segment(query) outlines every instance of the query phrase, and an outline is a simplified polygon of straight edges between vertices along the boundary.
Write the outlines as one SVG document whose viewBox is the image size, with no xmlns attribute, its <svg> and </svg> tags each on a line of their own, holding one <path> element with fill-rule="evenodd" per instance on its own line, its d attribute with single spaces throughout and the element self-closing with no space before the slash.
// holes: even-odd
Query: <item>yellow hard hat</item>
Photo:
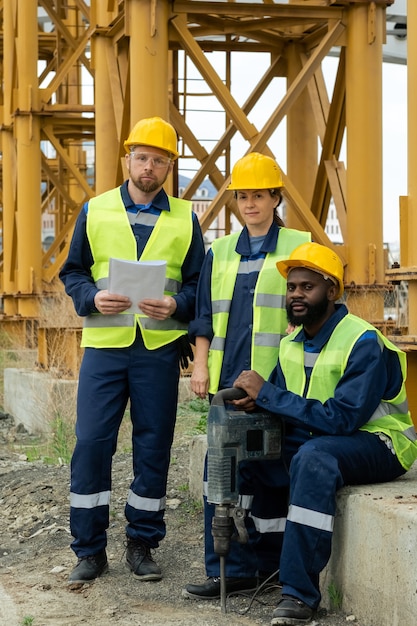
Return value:
<svg viewBox="0 0 417 626">
<path fill-rule="evenodd" d="M 177 135 L 173 126 L 160 117 L 144 118 L 135 124 L 124 144 L 126 152 L 130 152 L 131 147 L 137 145 L 143 145 L 158 148 L 166 151 L 170 153 L 174 159 L 178 158 L 179 154 L 177 150 Z"/>
<path fill-rule="evenodd" d="M 281 171 L 274 159 L 270 157 L 253 151 L 237 161 L 232 170 L 230 183 L 228 189 L 232 190 L 253 189 L 275 189 L 283 186 Z"/>
<path fill-rule="evenodd" d="M 293 268 L 298 267 L 307 268 L 334 279 L 337 283 L 339 287 L 338 297 L 341 297 L 344 291 L 343 275 L 344 273 L 343 263 L 337 254 L 331 249 L 323 245 L 312 242 L 308 242 L 300 245 L 293 250 L 287 260 L 278 261 L 276 264 L 278 270 L 283 277 L 287 279 L 289 271 Z"/>
</svg>

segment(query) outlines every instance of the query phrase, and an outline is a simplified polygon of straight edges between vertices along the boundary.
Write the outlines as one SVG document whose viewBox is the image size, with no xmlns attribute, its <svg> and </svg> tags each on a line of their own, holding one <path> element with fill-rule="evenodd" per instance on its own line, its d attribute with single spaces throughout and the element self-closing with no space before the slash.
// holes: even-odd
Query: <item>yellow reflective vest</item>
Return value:
<svg viewBox="0 0 417 626">
<path fill-rule="evenodd" d="M 275 251 L 266 255 L 257 280 L 253 302 L 253 326 L 251 350 L 251 368 L 257 371 L 263 378 L 268 378 L 277 363 L 279 346 L 288 324 L 285 305 L 286 282 L 276 269 L 276 262 L 288 258 L 293 249 L 299 245 L 311 240 L 310 233 L 281 227 L 278 237 L 278 244 Z M 214 241 L 212 245 L 213 258 L 211 283 L 212 319 L 214 335 L 210 345 L 208 363 L 210 378 L 209 392 L 214 395 L 218 390 L 224 354 L 224 350 L 230 310 L 237 275 L 241 261 L 241 255 L 235 251 L 240 233 L 235 233 Z"/>
<path fill-rule="evenodd" d="M 383 433 L 390 438 L 398 458 L 403 467 L 408 470 L 417 457 L 417 437 L 408 408 L 405 386 L 406 374 L 406 355 L 385 337 L 380 331 L 364 320 L 348 313 L 337 325 L 325 346 L 318 354 L 306 353 L 310 362 L 315 358 L 307 391 L 304 397 L 318 400 L 323 404 L 334 395 L 336 386 L 343 375 L 350 355 L 355 344 L 362 334 L 369 330 L 376 331 L 382 351 L 383 346 L 398 354 L 403 380 L 401 388 L 397 396 L 391 399 L 382 399 L 374 413 L 360 429 L 373 433 Z M 296 329 L 293 333 L 282 340 L 280 350 L 280 365 L 283 372 L 288 390 L 301 396 L 304 394 L 306 379 L 304 361 L 304 343 L 291 341 L 302 329 Z"/>
<path fill-rule="evenodd" d="M 107 288 L 110 257 L 128 260 L 137 260 L 137 246 L 121 195 L 120 188 L 116 188 L 89 200 L 86 229 L 94 261 L 91 271 L 97 287 L 101 289 Z M 143 315 L 124 313 L 113 315 L 105 315 L 96 312 L 84 318 L 81 346 L 98 348 L 127 347 L 133 343 L 138 324 L 145 344 L 148 349 L 154 349 L 170 343 L 187 332 L 187 324 L 182 324 L 171 318 L 163 321 L 155 320 Z M 182 265 L 191 243 L 193 230 L 192 219 L 191 202 L 169 196 L 170 211 L 162 211 L 139 260 L 167 260 L 165 295 L 175 295 L 181 289 L 182 279 Z"/>
</svg>

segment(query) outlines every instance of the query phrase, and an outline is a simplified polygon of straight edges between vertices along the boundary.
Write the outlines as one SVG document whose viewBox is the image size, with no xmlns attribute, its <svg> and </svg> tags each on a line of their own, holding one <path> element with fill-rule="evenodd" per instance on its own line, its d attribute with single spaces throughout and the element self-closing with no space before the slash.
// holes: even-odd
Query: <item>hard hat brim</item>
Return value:
<svg viewBox="0 0 417 626">
<path fill-rule="evenodd" d="M 169 154 L 171 159 L 174 160 L 178 159 L 179 155 L 179 153 L 168 150 L 166 150 L 166 148 L 152 144 L 147 143 L 142 141 L 139 143 L 133 142 L 128 142 L 128 140 L 124 141 L 124 146 L 126 153 L 130 153 L 132 146 L 142 145 L 148 147 L 152 148 L 157 148 L 163 150 Z"/>
<path fill-rule="evenodd" d="M 289 271 L 294 268 L 303 268 L 310 269 L 322 275 L 324 270 L 322 268 L 315 264 L 306 260 L 285 260 L 276 262 L 277 271 L 287 280 Z M 344 285 L 334 276 L 329 276 L 335 280 L 339 290 L 338 296 L 339 298 L 343 295 L 344 291 Z"/>
<path fill-rule="evenodd" d="M 249 187 L 247 186 L 243 187 L 242 185 L 238 186 L 234 185 L 231 183 L 227 186 L 227 188 L 225 189 L 234 191 L 253 190 L 261 190 L 278 189 L 282 189 L 282 186 L 277 186 L 273 187 L 269 186 L 261 187 L 258 186 L 254 187 Z"/>
</svg>

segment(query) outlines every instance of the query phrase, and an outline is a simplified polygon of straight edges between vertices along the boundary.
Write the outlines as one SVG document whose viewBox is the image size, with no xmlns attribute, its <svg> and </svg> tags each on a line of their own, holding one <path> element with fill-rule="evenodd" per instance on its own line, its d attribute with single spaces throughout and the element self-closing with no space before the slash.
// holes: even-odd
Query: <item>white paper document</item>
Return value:
<svg viewBox="0 0 417 626">
<path fill-rule="evenodd" d="M 165 278 L 167 265 L 166 261 L 131 261 L 120 259 L 110 258 L 109 267 L 108 291 L 110 293 L 128 296 L 132 302 L 132 306 L 125 312 L 138 313 L 142 313 L 138 307 L 138 302 L 146 298 L 158 299 L 162 299 L 164 295 Z"/>
</svg>

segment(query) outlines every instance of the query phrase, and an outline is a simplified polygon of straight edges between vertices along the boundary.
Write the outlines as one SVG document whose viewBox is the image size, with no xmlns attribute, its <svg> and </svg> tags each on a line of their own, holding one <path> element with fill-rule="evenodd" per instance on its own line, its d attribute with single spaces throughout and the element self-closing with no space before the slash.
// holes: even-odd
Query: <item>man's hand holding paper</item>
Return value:
<svg viewBox="0 0 417 626">
<path fill-rule="evenodd" d="M 145 299 L 139 302 L 139 307 L 144 314 L 151 318 L 159 320 L 165 320 L 171 316 L 175 313 L 177 306 L 176 302 L 174 298 L 170 296 L 164 296 L 162 300 L 150 299 Z"/>
<path fill-rule="evenodd" d="M 94 304 L 99 312 L 105 315 L 115 314 L 123 312 L 131 306 L 131 300 L 126 296 L 121 295 L 117 294 L 112 294 L 107 291 L 109 290 L 101 290 L 96 293 L 94 300 Z"/>
<path fill-rule="evenodd" d="M 124 310 L 133 313 L 142 313 L 156 319 L 163 320 L 170 316 L 176 309 L 175 299 L 164 296 L 166 261 L 129 261 L 121 259 L 110 258 L 109 267 L 109 283 L 108 292 L 114 296 L 121 294 L 127 297 L 130 301 L 130 306 L 117 312 Z"/>
</svg>

